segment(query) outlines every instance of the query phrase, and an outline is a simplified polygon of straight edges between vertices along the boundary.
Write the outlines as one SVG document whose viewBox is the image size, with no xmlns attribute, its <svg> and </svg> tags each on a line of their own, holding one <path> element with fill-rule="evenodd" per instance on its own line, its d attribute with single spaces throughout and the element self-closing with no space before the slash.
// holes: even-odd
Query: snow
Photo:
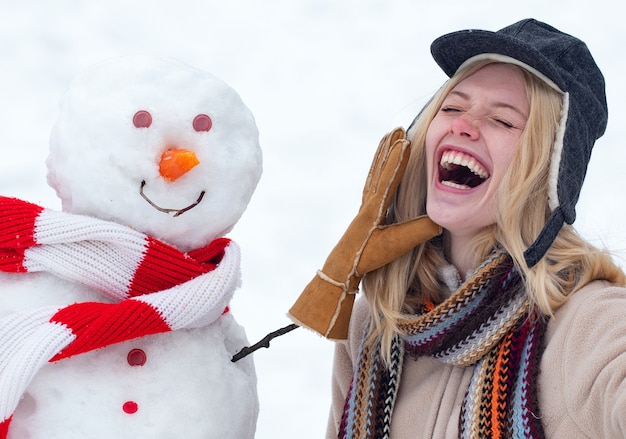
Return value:
<svg viewBox="0 0 626 439">
<path fill-rule="evenodd" d="M 626 42 L 619 4 L 611 0 L 565 0 L 506 3 L 491 0 L 434 2 L 407 0 L 318 0 L 218 1 L 182 0 L 175 2 L 122 1 L 80 2 L 76 0 L 0 2 L 0 60 L 0 95 L 2 99 L 0 157 L 0 192 L 60 209 L 60 201 L 46 183 L 45 163 L 51 129 L 58 115 L 58 101 L 73 77 L 89 66 L 111 57 L 139 53 L 173 57 L 210 72 L 233 87 L 255 115 L 264 156 L 264 173 L 248 207 L 230 235 L 242 248 L 243 285 L 232 303 L 232 314 L 245 328 L 251 343 L 289 322 L 284 314 L 323 262 L 358 207 L 364 177 L 379 138 L 396 125 L 405 125 L 445 78 L 429 55 L 429 43 L 440 34 L 464 28 L 497 29 L 531 15 L 586 40 L 606 78 L 610 117 L 606 135 L 597 142 L 578 207 L 577 228 L 594 243 L 614 250 L 623 265 L 626 252 L 626 230 L 622 225 L 625 212 L 621 164 L 626 153 L 622 147 L 621 124 L 626 112 L 626 61 L 619 55 Z M 260 409 L 256 438 L 318 438 L 324 435 L 329 403 L 332 344 L 301 328 L 272 342 L 271 348 L 255 353 Z"/>
</svg>

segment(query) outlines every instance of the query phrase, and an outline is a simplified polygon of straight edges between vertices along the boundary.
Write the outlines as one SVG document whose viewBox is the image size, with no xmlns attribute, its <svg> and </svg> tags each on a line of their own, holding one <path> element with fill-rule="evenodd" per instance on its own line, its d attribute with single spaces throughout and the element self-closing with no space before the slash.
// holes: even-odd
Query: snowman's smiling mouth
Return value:
<svg viewBox="0 0 626 439">
<path fill-rule="evenodd" d="M 161 212 L 168 213 L 174 213 L 173 217 L 177 217 L 188 211 L 192 209 L 200 203 L 205 195 L 205 191 L 203 190 L 195 202 L 181 209 L 163 208 L 154 203 L 144 192 L 144 187 L 146 184 L 145 180 L 142 180 L 140 187 L 140 195 L 153 207 L 157 210 Z"/>
<path fill-rule="evenodd" d="M 467 190 L 474 188 L 478 186 L 488 179 L 490 175 L 486 168 L 473 157 L 462 152 L 449 150 L 444 152 L 441 157 L 439 164 L 439 180 L 442 185 L 458 189 Z"/>
</svg>

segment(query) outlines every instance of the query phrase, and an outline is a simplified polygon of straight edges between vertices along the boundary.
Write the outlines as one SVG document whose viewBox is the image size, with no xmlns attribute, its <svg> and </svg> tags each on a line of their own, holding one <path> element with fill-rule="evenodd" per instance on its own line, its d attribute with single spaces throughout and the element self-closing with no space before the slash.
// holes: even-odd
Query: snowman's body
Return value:
<svg viewBox="0 0 626 439">
<path fill-rule="evenodd" d="M 230 88 L 204 72 L 167 61 L 132 58 L 105 64 L 76 81 L 62 104 L 60 120 L 55 128 L 49 162 L 49 180 L 63 201 L 63 210 L 120 223 L 164 241 L 185 252 L 203 246 L 229 231 L 243 212 L 260 176 L 261 164 L 258 136 L 252 116 Z M 136 338 L 46 364 L 30 382 L 11 418 L 8 439 L 175 438 L 254 438 L 258 406 L 254 366 L 250 358 L 234 363 L 229 358 L 248 342 L 243 329 L 228 311 L 208 325 Z M 0 273 L 0 319 L 17 313 L 49 306 L 61 307 L 78 302 L 111 302 L 99 291 L 47 272 L 32 273 Z M 199 164 L 179 178 L 165 180 L 159 172 L 159 160 L 165 151 L 179 147 L 195 152 Z M 178 216 L 156 208 L 178 209 L 194 204 L 200 192 L 203 200 Z M 142 111 L 150 113 L 150 123 L 133 121 L 133 116 Z M 209 127 L 205 118 L 196 126 L 197 114 L 210 115 Z"/>
<path fill-rule="evenodd" d="M 208 327 L 147 336 L 51 363 L 42 368 L 31 384 L 14 414 L 8 439 L 45 439 L 174 438 L 253 438 L 255 429 L 257 408 L 256 381 L 253 365 L 250 361 L 229 362 L 229 357 L 247 343 L 244 331 L 228 312 Z M 11 296 L 20 300 L 1 301 L 2 313 L 13 312 L 33 306 L 70 304 L 75 301 L 102 300 L 101 295 L 82 286 L 59 279 L 46 273 L 20 274 L 0 274 L 0 283 L 4 291 L 11 291 Z"/>
</svg>

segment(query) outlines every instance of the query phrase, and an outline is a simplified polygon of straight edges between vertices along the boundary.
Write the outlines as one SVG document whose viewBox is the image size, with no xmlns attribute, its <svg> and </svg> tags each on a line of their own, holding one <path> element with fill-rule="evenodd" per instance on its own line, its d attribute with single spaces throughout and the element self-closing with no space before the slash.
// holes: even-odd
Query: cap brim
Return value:
<svg viewBox="0 0 626 439">
<path fill-rule="evenodd" d="M 436 39 L 431 46 L 432 56 L 445 73 L 451 78 L 465 61 L 478 55 L 493 53 L 513 58 L 535 69 L 550 79 L 563 90 L 565 90 L 565 83 L 551 62 L 539 51 L 521 42 L 517 39 L 505 34 L 482 30 L 465 30 L 446 34 Z"/>
</svg>

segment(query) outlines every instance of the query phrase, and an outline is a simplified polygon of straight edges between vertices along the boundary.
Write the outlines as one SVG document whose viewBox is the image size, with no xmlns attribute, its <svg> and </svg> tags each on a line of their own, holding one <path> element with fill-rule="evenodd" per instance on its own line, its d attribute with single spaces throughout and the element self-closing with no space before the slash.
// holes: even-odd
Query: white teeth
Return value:
<svg viewBox="0 0 626 439">
<path fill-rule="evenodd" d="M 470 189 L 470 187 L 466 185 L 463 185 L 459 184 L 449 181 L 444 180 L 440 183 L 446 186 L 458 189 Z"/>
<path fill-rule="evenodd" d="M 451 164 L 464 166 L 466 167 L 475 174 L 484 179 L 488 178 L 489 174 L 485 168 L 472 157 L 466 154 L 456 151 L 446 151 L 442 156 L 440 163 L 440 165 L 446 168 L 446 169 L 450 169 Z"/>
</svg>

